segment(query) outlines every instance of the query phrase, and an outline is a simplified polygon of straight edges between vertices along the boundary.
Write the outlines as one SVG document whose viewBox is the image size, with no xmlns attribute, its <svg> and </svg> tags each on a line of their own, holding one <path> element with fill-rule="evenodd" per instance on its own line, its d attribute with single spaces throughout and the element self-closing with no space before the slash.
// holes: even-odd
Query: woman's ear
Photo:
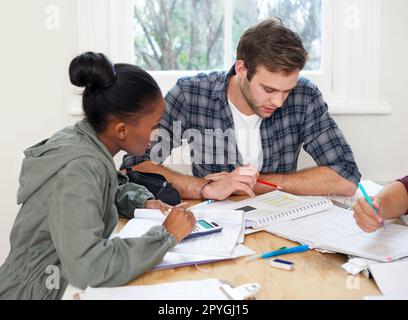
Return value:
<svg viewBox="0 0 408 320">
<path fill-rule="evenodd" d="M 117 123 L 116 124 L 114 127 L 114 131 L 115 135 L 119 140 L 123 140 L 126 139 L 127 133 L 128 133 L 127 130 L 126 124 L 123 122 L 121 121 Z"/>
</svg>

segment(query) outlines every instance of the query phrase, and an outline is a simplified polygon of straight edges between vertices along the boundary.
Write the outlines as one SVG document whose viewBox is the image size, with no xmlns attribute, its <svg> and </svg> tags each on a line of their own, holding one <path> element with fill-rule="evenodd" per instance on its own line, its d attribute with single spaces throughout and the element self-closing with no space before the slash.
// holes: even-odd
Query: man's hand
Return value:
<svg viewBox="0 0 408 320">
<path fill-rule="evenodd" d="M 206 185 L 202 191 L 202 195 L 207 199 L 219 200 L 223 200 L 227 198 L 231 195 L 236 192 L 242 192 L 252 197 L 256 196 L 253 190 L 256 183 L 257 178 L 258 174 L 257 170 L 250 166 L 245 166 L 236 169 L 230 173 L 223 172 L 206 176 L 205 179 L 214 181 L 207 185 Z"/>
<path fill-rule="evenodd" d="M 221 180 L 230 174 L 231 173 L 225 172 L 222 172 L 218 173 L 210 174 L 204 177 L 204 179 L 209 180 L 211 180 L 215 182 Z"/>
</svg>

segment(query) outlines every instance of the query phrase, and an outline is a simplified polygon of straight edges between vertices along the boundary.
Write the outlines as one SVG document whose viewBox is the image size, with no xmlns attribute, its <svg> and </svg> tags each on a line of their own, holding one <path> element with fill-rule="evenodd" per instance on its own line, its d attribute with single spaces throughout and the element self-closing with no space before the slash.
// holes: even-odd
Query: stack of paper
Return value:
<svg viewBox="0 0 408 320">
<path fill-rule="evenodd" d="M 202 218 L 215 222 L 223 227 L 221 232 L 185 240 L 178 244 L 167 253 L 162 262 L 155 266 L 155 269 L 161 269 L 195 264 L 199 264 L 235 258 L 254 254 L 254 251 L 242 245 L 244 238 L 243 212 L 221 210 L 215 211 L 192 210 L 197 219 Z M 151 227 L 162 224 L 165 218 L 160 210 L 139 209 L 135 211 L 135 218 L 130 220 L 120 232 L 111 237 L 130 238 L 134 238 L 139 237 L 148 232 Z"/>
</svg>

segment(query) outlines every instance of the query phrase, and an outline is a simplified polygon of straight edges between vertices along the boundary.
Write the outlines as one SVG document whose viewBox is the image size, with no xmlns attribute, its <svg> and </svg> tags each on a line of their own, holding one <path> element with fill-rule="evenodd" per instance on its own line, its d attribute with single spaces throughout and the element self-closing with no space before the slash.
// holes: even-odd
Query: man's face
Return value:
<svg viewBox="0 0 408 320">
<path fill-rule="evenodd" d="M 294 71 L 290 73 L 284 71 L 276 72 L 270 72 L 263 66 L 258 66 L 255 73 L 249 82 L 245 71 L 241 73 L 241 81 L 240 85 L 242 93 L 248 104 L 255 113 L 262 118 L 270 118 L 277 109 L 283 106 L 291 91 L 296 87 L 299 77 L 299 71 Z"/>
</svg>

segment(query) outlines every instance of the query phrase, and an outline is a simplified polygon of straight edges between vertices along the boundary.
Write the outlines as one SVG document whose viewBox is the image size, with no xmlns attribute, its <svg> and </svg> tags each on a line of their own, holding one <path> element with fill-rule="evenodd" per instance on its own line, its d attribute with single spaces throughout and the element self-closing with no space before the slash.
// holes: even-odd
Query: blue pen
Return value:
<svg viewBox="0 0 408 320">
<path fill-rule="evenodd" d="M 285 248 L 270 252 L 258 255 L 254 255 L 246 258 L 244 262 L 250 262 L 254 261 L 259 258 L 263 258 L 264 259 L 281 255 L 289 254 L 294 253 L 299 253 L 308 251 L 310 249 L 308 245 L 303 245 L 305 246 L 300 246 L 289 248 Z"/>
<path fill-rule="evenodd" d="M 303 245 L 305 246 L 299 246 L 285 249 L 273 251 L 268 253 L 265 253 L 259 256 L 259 257 L 264 259 L 286 254 L 297 253 L 305 252 L 309 250 L 309 246 L 307 245 Z"/>
<path fill-rule="evenodd" d="M 365 189 L 361 183 L 359 183 L 358 186 L 364 197 L 367 202 L 376 213 L 380 216 L 380 215 L 377 209 L 375 208 L 374 207 L 372 202 L 368 194 Z M 385 228 L 385 225 L 383 221 L 381 226 Z"/>
</svg>

